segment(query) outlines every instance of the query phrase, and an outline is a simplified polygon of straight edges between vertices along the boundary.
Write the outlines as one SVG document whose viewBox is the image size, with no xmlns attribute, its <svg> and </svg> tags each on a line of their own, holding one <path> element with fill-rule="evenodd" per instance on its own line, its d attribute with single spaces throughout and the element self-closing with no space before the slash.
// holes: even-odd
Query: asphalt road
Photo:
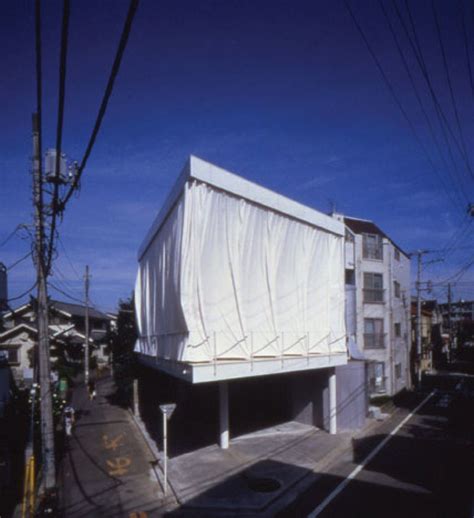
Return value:
<svg viewBox="0 0 474 518">
<path fill-rule="evenodd" d="M 74 391 L 73 403 L 78 418 L 71 437 L 67 439 L 66 448 L 59 475 L 61 514 L 68 518 L 148 518 L 162 516 L 159 506 L 161 493 L 159 484 L 153 474 L 151 465 L 152 457 L 131 419 L 127 411 L 109 402 L 114 390 L 110 377 L 97 382 L 97 400 L 89 402 L 84 388 L 79 388 Z"/>
<path fill-rule="evenodd" d="M 474 443 L 473 439 L 474 411 L 474 394 L 464 396 L 458 391 L 437 392 L 402 425 L 369 461 L 365 462 L 370 453 L 426 398 L 427 394 L 412 397 L 405 401 L 402 407 L 373 435 L 354 441 L 352 451 L 343 456 L 323 473 L 314 485 L 292 505 L 278 516 L 284 517 L 307 516 L 323 518 L 335 517 L 368 518 L 374 517 L 461 518 L 474 517 Z"/>
</svg>

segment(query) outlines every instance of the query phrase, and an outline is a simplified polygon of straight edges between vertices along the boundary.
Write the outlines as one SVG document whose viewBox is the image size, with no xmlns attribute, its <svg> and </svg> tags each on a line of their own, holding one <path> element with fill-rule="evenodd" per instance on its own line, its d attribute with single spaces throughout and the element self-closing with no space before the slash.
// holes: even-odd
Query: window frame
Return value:
<svg viewBox="0 0 474 518">
<path fill-rule="evenodd" d="M 401 323 L 399 322 L 395 322 L 394 325 L 394 336 L 398 338 L 402 337 L 401 336 Z"/>
<path fill-rule="evenodd" d="M 373 233 L 362 233 L 362 253 L 363 259 L 383 261 L 383 238 L 381 235 Z"/>
<path fill-rule="evenodd" d="M 394 287 L 394 297 L 397 298 L 401 298 L 401 286 L 399 282 L 395 280 L 393 281 Z"/>
<path fill-rule="evenodd" d="M 385 343 L 384 318 L 364 318 L 364 349 L 385 349 L 386 347 Z M 373 331 L 367 329 L 368 324 L 372 325 Z"/>
<path fill-rule="evenodd" d="M 385 302 L 384 297 L 384 289 L 383 274 L 375 272 L 363 272 L 363 291 L 364 295 L 363 299 L 365 304 L 366 303 L 382 304 Z M 380 286 L 377 286 L 378 282 L 375 282 L 380 280 Z"/>
</svg>

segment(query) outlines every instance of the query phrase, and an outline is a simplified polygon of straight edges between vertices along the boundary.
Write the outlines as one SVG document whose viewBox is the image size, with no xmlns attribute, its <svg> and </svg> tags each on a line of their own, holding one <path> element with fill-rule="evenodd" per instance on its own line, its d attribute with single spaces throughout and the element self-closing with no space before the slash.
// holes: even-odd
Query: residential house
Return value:
<svg viewBox="0 0 474 518">
<path fill-rule="evenodd" d="M 37 342 L 36 314 L 31 301 L 3 315 L 3 321 L 4 331 L 0 333 L 0 354 L 10 366 L 16 381 L 29 383 L 33 380 L 34 347 Z M 55 300 L 51 300 L 49 306 L 49 333 L 53 368 L 57 354 L 64 354 L 66 361 L 73 362 L 82 362 L 83 348 L 85 341 L 85 306 Z M 93 308 L 89 308 L 90 336 L 91 349 L 106 361 L 107 344 L 106 337 L 110 326 L 111 318 L 105 314 Z"/>
<path fill-rule="evenodd" d="M 359 219 L 333 213 L 333 217 L 346 224 L 345 249 L 346 317 L 348 321 L 348 334 L 355 342 L 367 361 L 367 375 L 370 395 L 393 395 L 410 385 L 410 257 L 372 221 Z"/>
</svg>

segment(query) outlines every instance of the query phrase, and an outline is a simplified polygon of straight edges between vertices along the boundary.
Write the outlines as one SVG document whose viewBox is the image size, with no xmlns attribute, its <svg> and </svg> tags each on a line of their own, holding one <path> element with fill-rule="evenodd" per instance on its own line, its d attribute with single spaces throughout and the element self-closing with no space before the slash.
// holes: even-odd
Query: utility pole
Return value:
<svg viewBox="0 0 474 518">
<path fill-rule="evenodd" d="M 449 363 L 449 361 L 451 353 L 452 343 L 452 321 L 451 317 L 452 311 L 452 296 L 451 283 L 448 283 L 448 323 L 449 329 L 448 350 L 447 359 Z"/>
<path fill-rule="evenodd" d="M 43 467 L 43 486 L 45 491 L 53 489 L 56 484 L 54 438 L 50 368 L 50 359 L 48 315 L 48 304 L 44 242 L 44 218 L 43 195 L 43 182 L 41 164 L 41 153 L 39 143 L 39 122 L 38 113 L 33 113 L 33 194 L 35 225 L 35 253 L 34 258 L 36 263 L 37 277 L 37 324 L 40 392 L 42 461 Z"/>
<path fill-rule="evenodd" d="M 416 346 L 417 368 L 417 374 L 418 388 L 421 384 L 421 365 L 422 351 L 421 340 L 422 336 L 421 307 L 421 282 L 422 260 L 422 255 L 428 251 L 423 250 L 419 250 L 416 252 L 417 258 L 417 279 L 416 283 L 417 301 L 417 308 L 416 331 Z"/>
<path fill-rule="evenodd" d="M 84 349 L 85 353 L 84 363 L 85 367 L 85 382 L 87 386 L 89 379 L 89 338 L 90 334 L 89 325 L 89 282 L 90 278 L 89 271 L 89 267 L 90 266 L 86 265 L 84 278 L 85 284 L 85 345 Z"/>
</svg>

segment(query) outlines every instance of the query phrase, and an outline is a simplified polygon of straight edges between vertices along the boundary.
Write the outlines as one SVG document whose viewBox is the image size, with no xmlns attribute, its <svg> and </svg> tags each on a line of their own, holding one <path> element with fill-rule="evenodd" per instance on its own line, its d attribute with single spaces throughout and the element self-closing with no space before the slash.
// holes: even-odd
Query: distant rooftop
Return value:
<svg viewBox="0 0 474 518">
<path fill-rule="evenodd" d="M 50 305 L 55 308 L 64 312 L 68 313 L 73 316 L 80 317 L 84 318 L 86 309 L 84 305 L 77 304 L 73 304 L 66 302 L 51 300 Z M 102 312 L 91 307 L 89 307 L 89 317 L 92 318 L 110 320 L 111 318 L 110 316 Z"/>
</svg>

